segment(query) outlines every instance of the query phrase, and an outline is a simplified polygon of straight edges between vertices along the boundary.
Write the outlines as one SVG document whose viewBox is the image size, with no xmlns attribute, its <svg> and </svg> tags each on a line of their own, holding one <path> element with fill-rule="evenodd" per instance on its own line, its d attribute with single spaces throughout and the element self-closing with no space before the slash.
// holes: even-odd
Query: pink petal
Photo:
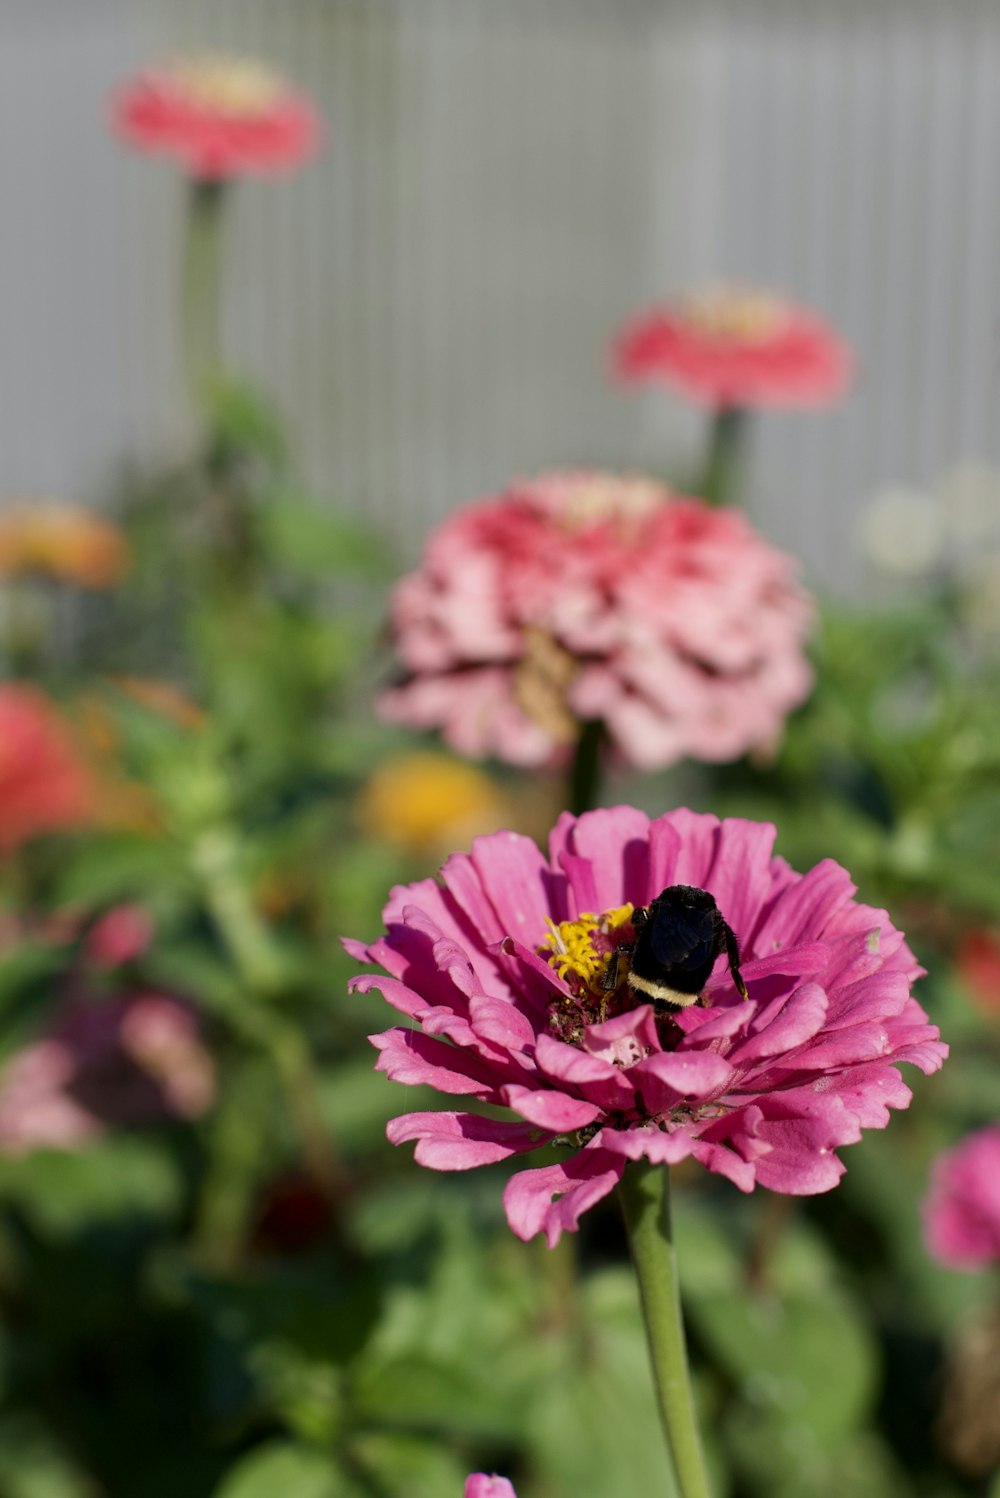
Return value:
<svg viewBox="0 0 1000 1498">
<path fill-rule="evenodd" d="M 732 1055 L 733 1061 L 741 1068 L 752 1066 L 762 1058 L 782 1055 L 788 1051 L 811 1040 L 821 1029 L 827 1012 L 827 995 L 820 985 L 809 983 L 803 985 L 785 1001 L 776 1015 L 734 1049 Z"/>
<path fill-rule="evenodd" d="M 534 1125 L 494 1120 L 477 1115 L 448 1112 L 419 1112 L 403 1115 L 390 1121 L 386 1130 L 389 1141 L 394 1144 L 416 1140 L 415 1160 L 424 1166 L 444 1171 L 460 1171 L 495 1162 L 535 1149 L 545 1136 Z"/>
<path fill-rule="evenodd" d="M 464 1498 L 517 1498 L 514 1488 L 508 1479 L 494 1475 L 488 1476 L 484 1474 L 471 1474 L 466 1481 L 464 1493 Z"/>
<path fill-rule="evenodd" d="M 628 1109 L 634 1105 L 634 1092 L 619 1069 L 609 1063 L 542 1033 L 538 1039 L 535 1054 L 536 1064 L 541 1072 L 552 1081 L 581 1092 L 605 1111 Z"/>
<path fill-rule="evenodd" d="M 667 814 L 664 819 L 678 836 L 680 844 L 674 866 L 672 882 L 706 889 L 711 868 L 714 861 L 720 824 L 715 816 L 694 813 L 684 807 Z"/>
<path fill-rule="evenodd" d="M 630 1080 L 641 1093 L 646 1109 L 656 1114 L 672 1107 L 681 1097 L 699 1100 L 723 1093 L 733 1077 L 733 1067 L 722 1057 L 711 1051 L 686 1050 L 655 1054 L 645 1059 L 631 1069 Z"/>
<path fill-rule="evenodd" d="M 644 813 L 627 805 L 586 812 L 577 821 L 573 830 L 571 852 L 591 863 L 598 911 L 617 907 L 629 900 L 637 904 L 645 902 L 648 885 L 648 865 L 647 842 L 650 823 Z"/>
<path fill-rule="evenodd" d="M 556 1134 L 567 1133 L 583 1128 L 602 1116 L 602 1110 L 594 1104 L 554 1091 L 513 1084 L 502 1088 L 502 1101 L 527 1121 Z"/>
<path fill-rule="evenodd" d="M 476 1057 L 415 1030 L 396 1028 L 368 1038 L 381 1053 L 375 1070 L 384 1073 L 392 1080 L 409 1085 L 429 1085 L 447 1094 L 472 1095 L 484 1100 L 497 1098 L 496 1083 L 498 1079 Z"/>
<path fill-rule="evenodd" d="M 543 1230 L 550 1248 L 554 1247 L 563 1231 L 575 1231 L 581 1214 L 602 1199 L 616 1186 L 624 1170 L 624 1161 L 603 1150 L 591 1146 L 572 1157 L 563 1165 L 559 1164 L 519 1172 L 510 1179 L 504 1193 L 504 1204 L 509 1225 L 516 1236 L 526 1241 Z"/>
<path fill-rule="evenodd" d="M 741 942 L 748 939 L 759 914 L 767 889 L 760 876 L 768 869 L 777 829 L 769 823 L 757 823 L 735 818 L 722 820 L 719 828 L 714 859 L 709 876 L 711 890 L 723 914 Z"/>
<path fill-rule="evenodd" d="M 549 906 L 545 896 L 545 877 L 550 871 L 536 845 L 530 838 L 511 832 L 502 832 L 474 839 L 471 860 L 489 895 L 496 912 L 500 935 L 511 935 L 530 947 L 540 941 L 546 932 L 545 920 L 549 913 Z"/>
<path fill-rule="evenodd" d="M 646 1003 L 603 1022 L 587 1026 L 581 1044 L 584 1052 L 620 1068 L 632 1066 L 651 1052 L 659 1052 L 661 1048 L 652 1007 Z"/>
<path fill-rule="evenodd" d="M 823 935 L 837 911 L 846 905 L 856 890 L 846 870 L 832 860 L 827 858 L 795 882 L 786 886 L 765 912 L 759 928 L 752 933 L 752 950 L 764 953 L 773 947 L 795 945 Z"/>
<path fill-rule="evenodd" d="M 691 1145 L 691 1155 L 712 1172 L 721 1175 L 732 1182 L 740 1190 L 747 1193 L 753 1190 L 757 1178 L 755 1164 L 742 1158 L 733 1150 L 700 1138 L 694 1138 Z"/>
<path fill-rule="evenodd" d="M 476 1034 L 504 1050 L 522 1052 L 534 1046 L 535 1032 L 529 1021 L 515 1006 L 504 1000 L 477 994 L 470 1002 L 471 1027 Z"/>
</svg>

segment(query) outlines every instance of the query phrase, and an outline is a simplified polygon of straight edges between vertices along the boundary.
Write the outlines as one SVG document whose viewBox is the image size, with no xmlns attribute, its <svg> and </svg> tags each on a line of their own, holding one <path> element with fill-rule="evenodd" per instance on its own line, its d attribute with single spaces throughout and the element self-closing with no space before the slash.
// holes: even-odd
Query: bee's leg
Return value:
<svg viewBox="0 0 1000 1498">
<path fill-rule="evenodd" d="M 600 986 L 604 992 L 611 993 L 617 988 L 620 978 L 620 968 L 623 959 L 627 959 L 632 949 L 631 945 L 623 944 L 613 950 L 610 956 L 607 968 L 601 979 Z"/>
<path fill-rule="evenodd" d="M 726 953 L 734 983 L 743 1001 L 748 1001 L 749 995 L 740 968 L 740 953 L 738 943 L 735 935 L 728 923 L 723 920 L 722 925 L 725 941 Z"/>
</svg>

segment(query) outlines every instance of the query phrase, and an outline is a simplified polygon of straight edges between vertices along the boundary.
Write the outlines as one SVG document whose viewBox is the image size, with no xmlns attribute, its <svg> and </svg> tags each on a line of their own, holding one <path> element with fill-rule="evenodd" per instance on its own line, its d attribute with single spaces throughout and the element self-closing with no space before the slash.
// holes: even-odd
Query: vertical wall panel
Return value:
<svg viewBox="0 0 1000 1498">
<path fill-rule="evenodd" d="M 858 345 L 864 374 L 850 402 L 832 415 L 768 413 L 756 430 L 755 515 L 831 586 L 854 585 L 853 522 L 875 486 L 928 483 L 958 459 L 1000 460 L 1000 308 L 996 256 L 1000 154 L 1000 17 L 988 0 L 947 7 L 914 0 L 844 0 L 836 5 L 766 0 L 293 0 L 7 0 L 0 28 L 0 493 L 53 491 L 99 500 L 121 460 L 175 450 L 186 426 L 174 311 L 184 191 L 171 167 L 130 156 L 108 140 L 101 120 L 108 88 L 144 60 L 205 46 L 262 54 L 314 92 L 329 124 L 329 150 L 295 181 L 243 184 L 233 193 L 226 328 L 234 358 L 272 391 L 291 421 L 311 484 L 382 522 L 409 553 L 431 520 L 457 502 L 547 462 L 641 463 L 683 471 L 697 460 L 705 423 L 668 394 L 621 392 L 606 378 L 607 340 L 621 320 L 656 297 L 700 280 L 732 276 L 784 289 L 824 309 Z"/>
</svg>

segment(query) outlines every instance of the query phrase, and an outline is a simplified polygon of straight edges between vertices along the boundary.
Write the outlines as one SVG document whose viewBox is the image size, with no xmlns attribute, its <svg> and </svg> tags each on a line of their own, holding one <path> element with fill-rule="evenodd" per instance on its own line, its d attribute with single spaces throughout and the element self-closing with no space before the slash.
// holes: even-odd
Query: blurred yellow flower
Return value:
<svg viewBox="0 0 1000 1498">
<path fill-rule="evenodd" d="M 512 822 L 512 811 L 501 791 L 488 775 L 471 765 L 437 752 L 415 751 L 397 755 L 380 766 L 365 784 L 358 806 L 358 820 L 364 833 L 418 855 L 428 855 L 466 844 L 478 834 L 494 831 Z"/>
<path fill-rule="evenodd" d="M 66 505 L 47 504 L 38 506 L 19 505 L 0 513 L 0 576 L 40 573 L 94 589 L 110 587 L 122 577 L 129 563 L 128 545 L 120 530 L 109 521 L 83 508 Z"/>
</svg>

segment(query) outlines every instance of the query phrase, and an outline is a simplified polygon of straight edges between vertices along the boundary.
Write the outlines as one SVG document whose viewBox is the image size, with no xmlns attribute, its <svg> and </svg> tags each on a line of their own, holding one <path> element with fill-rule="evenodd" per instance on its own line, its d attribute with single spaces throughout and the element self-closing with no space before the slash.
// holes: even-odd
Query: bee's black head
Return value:
<svg viewBox="0 0 1000 1498">
<path fill-rule="evenodd" d="M 680 884 L 667 886 L 650 904 L 651 911 L 655 907 L 681 909 L 693 911 L 709 911 L 718 909 L 716 899 L 707 891 L 698 887 Z"/>
</svg>

